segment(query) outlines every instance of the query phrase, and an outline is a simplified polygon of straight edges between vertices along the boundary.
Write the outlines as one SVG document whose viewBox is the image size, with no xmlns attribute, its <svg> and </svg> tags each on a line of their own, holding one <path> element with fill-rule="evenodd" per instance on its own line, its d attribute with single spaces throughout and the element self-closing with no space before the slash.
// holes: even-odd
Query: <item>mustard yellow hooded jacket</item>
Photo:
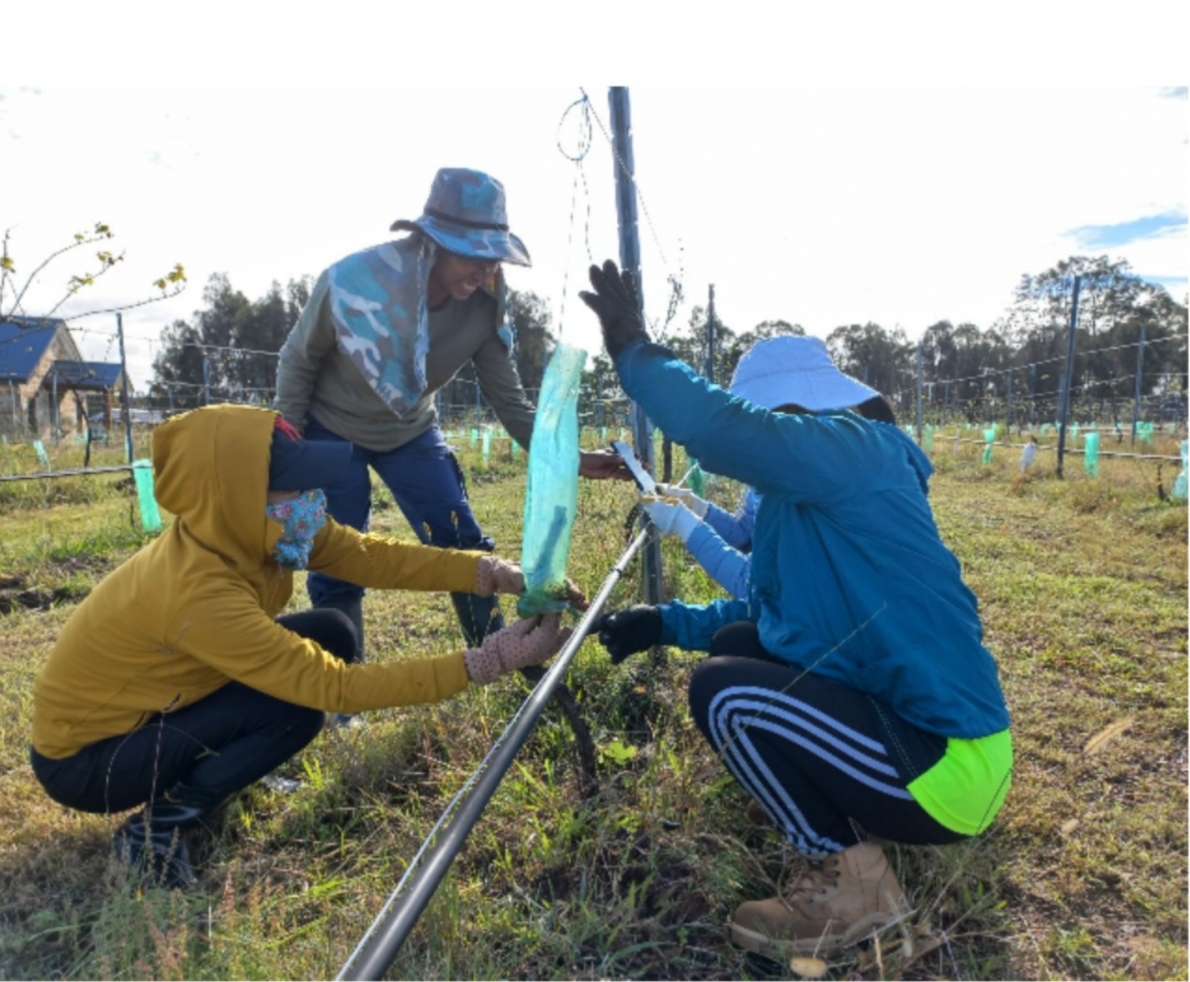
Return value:
<svg viewBox="0 0 1190 982">
<path fill-rule="evenodd" d="M 47 758 L 63 758 L 98 740 L 132 731 L 157 712 L 171 712 L 198 701 L 233 680 L 300 706 L 343 713 L 442 700 L 469 686 L 462 652 L 426 659 L 350 665 L 274 622 L 293 592 L 292 574 L 270 558 L 283 529 L 266 515 L 269 457 L 276 413 L 244 406 L 209 406 L 162 423 L 153 436 L 156 499 L 176 517 L 168 529 L 102 580 L 71 616 L 34 683 L 33 747 Z M 307 567 L 365 587 L 464 592 L 475 590 L 479 553 L 440 549 L 360 533 L 328 519 L 313 544 Z"/>
</svg>

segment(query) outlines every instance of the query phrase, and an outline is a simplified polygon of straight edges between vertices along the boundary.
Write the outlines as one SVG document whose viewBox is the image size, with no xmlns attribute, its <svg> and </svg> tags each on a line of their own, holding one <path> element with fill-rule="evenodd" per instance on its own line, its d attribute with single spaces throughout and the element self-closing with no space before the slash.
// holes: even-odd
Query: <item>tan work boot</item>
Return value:
<svg viewBox="0 0 1190 982">
<path fill-rule="evenodd" d="M 810 858 L 811 868 L 794 884 L 789 896 L 744 903 L 738 907 L 729 925 L 732 941 L 744 948 L 783 962 L 794 955 L 830 956 L 840 947 L 858 941 L 867 934 L 890 923 L 909 911 L 909 904 L 880 846 L 866 841 L 834 854 Z"/>
</svg>

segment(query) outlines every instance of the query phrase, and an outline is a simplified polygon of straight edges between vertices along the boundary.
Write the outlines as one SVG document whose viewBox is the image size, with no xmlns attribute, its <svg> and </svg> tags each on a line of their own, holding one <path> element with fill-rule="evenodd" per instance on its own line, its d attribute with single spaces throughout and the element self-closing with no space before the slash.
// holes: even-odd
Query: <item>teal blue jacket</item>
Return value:
<svg viewBox="0 0 1190 982">
<path fill-rule="evenodd" d="M 621 352 L 615 364 L 625 392 L 644 409 L 651 421 L 709 471 L 749 484 L 761 495 L 752 544 L 750 593 L 747 600 L 723 600 L 699 607 L 676 601 L 662 606 L 662 643 L 706 651 L 716 630 L 732 622 L 757 622 L 761 644 L 778 658 L 876 697 L 914 725 L 943 736 L 973 739 L 1003 731 L 1010 723 L 994 660 L 984 645 L 976 598 L 962 580 L 959 562 L 941 541 L 926 495 L 932 468 L 926 456 L 897 426 L 868 420 L 848 411 L 803 415 L 770 412 L 705 381 L 663 347 L 638 343 Z"/>
</svg>

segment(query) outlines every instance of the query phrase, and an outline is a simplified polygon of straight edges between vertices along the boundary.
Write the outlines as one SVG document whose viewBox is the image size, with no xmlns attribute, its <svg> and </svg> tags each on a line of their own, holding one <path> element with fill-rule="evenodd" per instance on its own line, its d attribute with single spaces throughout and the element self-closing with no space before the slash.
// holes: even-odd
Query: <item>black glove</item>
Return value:
<svg viewBox="0 0 1190 982">
<path fill-rule="evenodd" d="M 589 278 L 595 293 L 580 291 L 579 296 L 597 315 L 600 321 L 606 350 L 613 362 L 624 349 L 634 342 L 650 340 L 644 325 L 634 274 L 628 271 L 621 273 L 613 260 L 607 260 L 601 268 L 592 264 L 589 270 Z"/>
<path fill-rule="evenodd" d="M 624 610 L 605 614 L 597 620 L 591 629 L 592 633 L 598 632 L 598 639 L 608 652 L 613 664 L 620 664 L 630 655 L 648 650 L 659 642 L 662 628 L 661 614 L 657 606 L 637 605 Z"/>
</svg>

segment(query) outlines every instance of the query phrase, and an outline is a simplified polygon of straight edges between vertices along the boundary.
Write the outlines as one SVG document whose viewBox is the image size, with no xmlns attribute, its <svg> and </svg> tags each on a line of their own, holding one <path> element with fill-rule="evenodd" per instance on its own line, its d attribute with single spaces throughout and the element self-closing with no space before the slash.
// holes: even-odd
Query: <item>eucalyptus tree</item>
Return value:
<svg viewBox="0 0 1190 982">
<path fill-rule="evenodd" d="M 841 370 L 864 382 L 898 403 L 904 403 L 906 394 L 911 391 L 915 383 L 915 346 L 910 343 L 903 329 L 899 327 L 888 330 L 872 322 L 837 327 L 825 338 L 830 355 Z"/>
<path fill-rule="evenodd" d="M 225 273 L 212 274 L 203 292 L 204 307 L 194 313 L 191 321 L 177 321 L 163 330 L 160 349 L 154 361 L 154 379 L 149 392 L 160 405 L 164 399 L 175 408 L 201 400 L 270 403 L 275 384 L 277 360 L 276 356 L 310 296 L 310 277 L 291 280 L 284 290 L 274 281 L 265 297 L 252 302 L 231 284 Z"/>
<path fill-rule="evenodd" d="M 1185 391 L 1185 345 L 1176 342 L 1176 335 L 1185 333 L 1185 306 L 1175 303 L 1162 287 L 1133 274 L 1126 260 L 1111 260 L 1107 257 L 1072 256 L 1039 274 L 1022 276 L 1012 305 L 1000 323 L 1006 337 L 1015 349 L 1014 364 L 1027 368 L 1037 396 L 1056 408 L 1068 343 L 1074 276 L 1079 276 L 1079 311 L 1071 389 L 1077 413 L 1095 414 L 1102 405 L 1114 415 L 1122 412 L 1122 401 L 1132 399 L 1142 327 L 1146 340 L 1146 350 L 1158 356 L 1143 365 L 1142 392 L 1150 392 L 1175 380 L 1178 391 Z"/>
<path fill-rule="evenodd" d="M 515 356 L 518 373 L 524 388 L 535 391 L 539 390 L 549 355 L 556 343 L 548 301 L 531 291 L 520 291 L 510 290 L 508 304 L 509 318 L 512 324 L 515 341 Z"/>
</svg>

